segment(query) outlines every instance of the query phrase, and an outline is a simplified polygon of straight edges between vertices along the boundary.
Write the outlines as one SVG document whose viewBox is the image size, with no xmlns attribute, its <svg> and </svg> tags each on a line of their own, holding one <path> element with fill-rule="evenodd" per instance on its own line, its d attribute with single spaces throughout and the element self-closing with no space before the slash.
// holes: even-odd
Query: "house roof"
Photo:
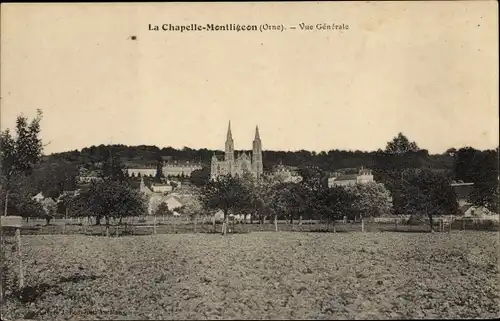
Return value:
<svg viewBox="0 0 500 321">
<path fill-rule="evenodd" d="M 44 198 L 43 194 L 44 193 L 41 192 L 37 193 L 37 194 L 32 197 L 34 198 Z"/>
<path fill-rule="evenodd" d="M 471 204 L 466 204 L 460 207 L 460 212 L 465 213 L 472 207 L 474 206 Z"/>
<path fill-rule="evenodd" d="M 337 177 L 334 181 L 356 181 L 358 176 L 357 174 L 345 174 L 347 175 L 342 175 Z"/>
</svg>

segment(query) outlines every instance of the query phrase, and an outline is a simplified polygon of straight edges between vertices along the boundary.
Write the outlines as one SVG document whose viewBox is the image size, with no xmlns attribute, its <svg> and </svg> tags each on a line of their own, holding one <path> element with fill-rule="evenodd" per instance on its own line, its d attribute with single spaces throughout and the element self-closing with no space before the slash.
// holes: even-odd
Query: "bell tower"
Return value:
<svg viewBox="0 0 500 321">
<path fill-rule="evenodd" d="M 231 129 L 231 125 L 230 120 L 229 122 L 226 141 L 225 146 L 225 161 L 227 165 L 227 169 L 228 173 L 226 174 L 230 174 L 233 175 L 234 173 L 234 142 L 232 136 Z"/>
<path fill-rule="evenodd" d="M 263 172 L 262 151 L 262 143 L 260 137 L 258 126 L 256 126 L 255 137 L 253 141 L 252 162 L 253 172 L 256 177 L 259 178 L 262 176 Z"/>
</svg>

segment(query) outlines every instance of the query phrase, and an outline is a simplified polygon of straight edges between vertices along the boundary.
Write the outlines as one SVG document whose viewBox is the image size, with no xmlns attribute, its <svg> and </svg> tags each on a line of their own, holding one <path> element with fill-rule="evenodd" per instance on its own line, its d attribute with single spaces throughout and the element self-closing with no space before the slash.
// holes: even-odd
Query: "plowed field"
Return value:
<svg viewBox="0 0 500 321">
<path fill-rule="evenodd" d="M 23 252 L 27 289 L 20 299 L 9 293 L 1 315 L 8 320 L 23 318 L 48 320 L 79 319 L 319 319 L 346 318 L 490 318 L 500 316 L 498 268 L 498 232 L 469 232 L 444 233 L 328 233 L 266 232 L 229 235 L 225 237 L 215 234 L 175 234 L 110 238 L 78 235 L 51 235 L 23 236 Z M 15 268 L 16 261 L 9 244 L 7 248 L 11 270 Z"/>
</svg>

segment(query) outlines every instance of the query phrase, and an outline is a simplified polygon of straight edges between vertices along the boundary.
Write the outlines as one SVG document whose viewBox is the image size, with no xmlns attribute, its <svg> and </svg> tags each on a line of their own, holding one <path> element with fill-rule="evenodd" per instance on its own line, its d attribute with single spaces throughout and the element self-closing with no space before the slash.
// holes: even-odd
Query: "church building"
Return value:
<svg viewBox="0 0 500 321">
<path fill-rule="evenodd" d="M 224 158 L 220 159 L 214 154 L 211 161 L 211 177 L 215 178 L 221 175 L 241 176 L 246 172 L 253 174 L 255 178 L 260 178 L 263 173 L 262 150 L 262 145 L 259 133 L 258 126 L 256 128 L 253 144 L 252 154 L 248 155 L 245 151 L 235 157 L 234 144 L 231 131 L 231 125 L 229 121 L 226 141 Z"/>
</svg>

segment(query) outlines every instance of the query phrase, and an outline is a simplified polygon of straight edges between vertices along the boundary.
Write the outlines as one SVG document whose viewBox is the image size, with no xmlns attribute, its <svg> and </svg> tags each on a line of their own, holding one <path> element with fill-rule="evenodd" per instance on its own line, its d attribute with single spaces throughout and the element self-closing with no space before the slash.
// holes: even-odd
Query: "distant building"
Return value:
<svg viewBox="0 0 500 321">
<path fill-rule="evenodd" d="M 230 123 L 229 122 L 226 141 L 224 158 L 220 159 L 214 154 L 211 161 L 211 178 L 213 179 L 223 175 L 229 175 L 233 176 L 238 175 L 242 176 L 245 173 L 249 173 L 253 175 L 257 178 L 261 177 L 263 173 L 262 150 L 262 144 L 259 133 L 258 127 L 256 127 L 255 136 L 253 142 L 252 154 L 250 156 L 245 152 L 235 156 L 234 143 L 232 136 Z"/>
<path fill-rule="evenodd" d="M 91 171 L 83 167 L 82 166 L 79 170 L 79 174 L 77 177 L 77 182 L 81 184 L 85 184 L 89 183 L 93 181 L 98 181 L 102 180 L 101 176 L 99 171 L 93 170 Z"/>
<path fill-rule="evenodd" d="M 38 202 L 40 202 L 46 197 L 44 197 L 42 192 L 39 192 L 39 193 L 32 197 L 32 199 Z"/>
<path fill-rule="evenodd" d="M 42 193 L 43 192 L 41 192 L 31 198 L 42 205 L 42 207 L 46 214 L 54 214 L 56 209 L 57 203 L 55 200 L 50 197 L 44 197 Z"/>
<path fill-rule="evenodd" d="M 72 191 L 63 191 L 59 196 L 56 201 L 59 202 L 66 196 L 76 197 L 76 196 L 80 195 L 80 189 Z"/>
<path fill-rule="evenodd" d="M 183 206 L 193 198 L 193 196 L 189 194 L 183 193 L 176 193 L 172 192 L 172 186 L 166 184 L 150 183 L 146 184 L 146 183 L 143 177 L 141 177 L 139 188 L 140 193 L 144 195 L 147 201 L 147 211 L 149 215 L 152 215 L 157 209 L 160 204 L 166 203 L 169 209 L 169 210 L 173 211 Z"/>
<path fill-rule="evenodd" d="M 181 200 L 180 198 L 174 195 L 168 195 L 165 199 L 164 203 L 165 202 L 166 203 L 169 210 L 173 211 L 177 209 L 178 209 L 184 205 L 185 205 Z"/>
<path fill-rule="evenodd" d="M 157 171 L 157 167 L 155 166 L 145 166 L 143 167 L 127 168 L 127 173 L 129 177 L 152 177 L 156 176 Z"/>
<path fill-rule="evenodd" d="M 281 164 L 275 166 L 271 172 L 267 173 L 268 178 L 279 180 L 277 181 L 288 183 L 288 182 L 295 183 L 302 181 L 302 177 L 297 172 L 296 168 L 288 167 Z"/>
<path fill-rule="evenodd" d="M 202 165 L 199 163 L 187 161 L 173 161 L 169 158 L 166 158 L 170 160 L 163 162 L 161 169 L 161 175 L 164 177 L 177 177 L 182 176 L 189 177 L 193 171 L 202 169 Z M 157 173 L 157 165 L 145 165 L 138 167 L 131 167 L 127 168 L 127 173 L 129 177 L 155 177 Z"/>
<path fill-rule="evenodd" d="M 169 183 L 153 183 L 151 186 L 151 190 L 156 193 L 167 193 L 172 191 L 173 189 L 172 185 Z"/>
<path fill-rule="evenodd" d="M 328 187 L 339 186 L 343 186 L 354 185 L 358 183 L 363 184 L 371 182 L 374 182 L 372 171 L 369 169 L 361 168 L 357 174 L 343 174 L 338 172 L 334 172 L 332 176 L 328 180 Z"/>
<path fill-rule="evenodd" d="M 171 160 L 164 163 L 162 167 L 162 172 L 163 176 L 167 177 L 172 176 L 182 176 L 189 177 L 193 171 L 202 169 L 202 165 L 199 163 L 191 162 L 187 161 L 183 162 L 177 161 L 171 161 Z"/>
</svg>

